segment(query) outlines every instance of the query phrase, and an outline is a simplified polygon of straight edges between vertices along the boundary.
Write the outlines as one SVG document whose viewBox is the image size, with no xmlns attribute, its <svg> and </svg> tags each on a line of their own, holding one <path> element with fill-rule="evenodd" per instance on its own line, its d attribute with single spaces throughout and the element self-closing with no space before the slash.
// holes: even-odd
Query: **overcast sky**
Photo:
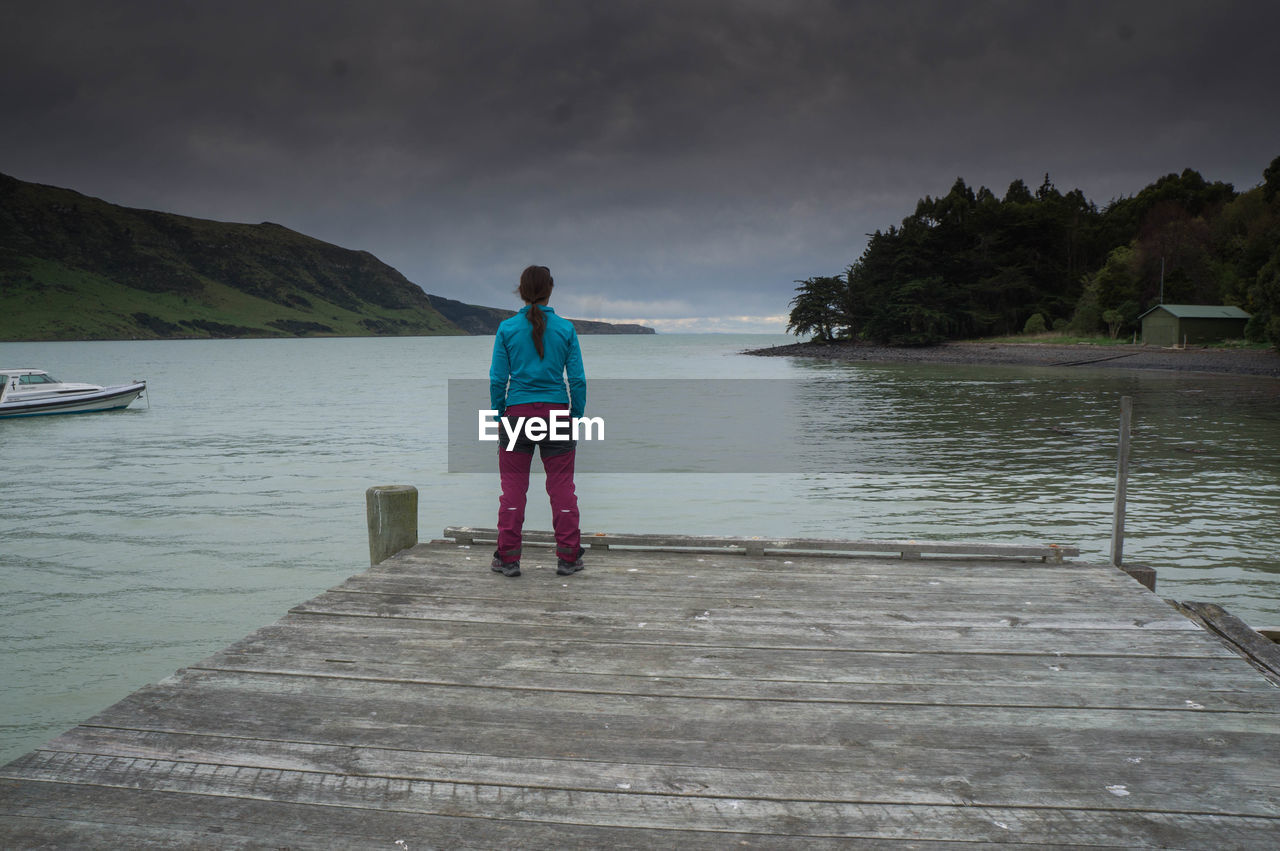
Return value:
<svg viewBox="0 0 1280 851">
<path fill-rule="evenodd" d="M 519 307 L 513 292 L 520 269 L 533 262 L 551 266 L 558 284 L 553 306 L 570 317 L 647 322 L 661 330 L 782 330 L 796 278 L 839 273 L 863 251 L 867 233 L 899 222 L 923 195 L 945 194 L 957 176 L 1002 194 L 1014 178 L 1037 187 L 1046 172 L 1063 192 L 1076 187 L 1101 206 L 1186 166 L 1247 190 L 1280 151 L 1280 66 L 1275 59 L 1280 3 L 1262 2 L 804 2 L 621 2 L 617 0 L 466 2 L 238 2 L 0 1 L 0 172 L 134 206 L 228 221 L 272 221 L 345 247 L 368 250 L 431 293 L 487 305 Z"/>
</svg>

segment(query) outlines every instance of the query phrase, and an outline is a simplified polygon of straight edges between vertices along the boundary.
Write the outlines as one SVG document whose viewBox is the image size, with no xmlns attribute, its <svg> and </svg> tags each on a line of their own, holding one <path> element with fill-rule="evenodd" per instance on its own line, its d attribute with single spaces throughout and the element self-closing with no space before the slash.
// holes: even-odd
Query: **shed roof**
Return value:
<svg viewBox="0 0 1280 851">
<path fill-rule="evenodd" d="M 1235 306 L 1215 305 L 1194 305 L 1162 304 L 1154 307 L 1140 315 L 1139 320 L 1157 310 L 1163 309 L 1178 318 L 1242 319 L 1250 319 L 1250 314 Z"/>
</svg>

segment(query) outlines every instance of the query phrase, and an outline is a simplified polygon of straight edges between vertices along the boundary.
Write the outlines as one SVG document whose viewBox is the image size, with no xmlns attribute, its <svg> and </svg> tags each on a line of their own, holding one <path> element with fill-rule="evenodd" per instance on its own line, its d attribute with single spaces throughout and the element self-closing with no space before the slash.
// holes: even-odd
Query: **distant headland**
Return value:
<svg viewBox="0 0 1280 851">
<path fill-rule="evenodd" d="M 26 182 L 0 174 L 0 341 L 20 341 L 355 336 L 488 335 L 514 311 L 474 305 L 429 294 L 369 252 L 346 249 L 271 223 L 251 224 L 225 223 L 115 205 L 71 190 Z M 582 334 L 654 334 L 648 326 L 572 320 Z"/>
</svg>

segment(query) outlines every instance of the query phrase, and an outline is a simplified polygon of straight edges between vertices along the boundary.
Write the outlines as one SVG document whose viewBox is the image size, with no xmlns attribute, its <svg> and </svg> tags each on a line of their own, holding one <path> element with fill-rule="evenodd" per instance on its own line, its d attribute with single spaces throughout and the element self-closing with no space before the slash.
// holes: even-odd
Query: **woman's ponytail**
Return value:
<svg viewBox="0 0 1280 851">
<path fill-rule="evenodd" d="M 546 319 L 544 314 L 537 304 L 531 304 L 527 316 L 528 320 L 532 327 L 532 338 L 540 360 L 544 357 L 544 335 L 546 327 Z"/>
<path fill-rule="evenodd" d="M 527 318 L 532 327 L 531 331 L 534 345 L 540 359 L 544 358 L 544 335 L 546 328 L 546 317 L 538 304 L 546 301 L 551 294 L 554 282 L 548 267 L 534 265 L 526 268 L 521 275 L 519 293 L 522 299 L 529 304 Z"/>
</svg>

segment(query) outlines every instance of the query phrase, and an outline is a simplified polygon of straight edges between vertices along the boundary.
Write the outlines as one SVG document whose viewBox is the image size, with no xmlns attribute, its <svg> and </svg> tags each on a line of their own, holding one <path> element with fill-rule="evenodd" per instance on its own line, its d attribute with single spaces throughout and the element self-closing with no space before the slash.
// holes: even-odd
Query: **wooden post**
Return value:
<svg viewBox="0 0 1280 851">
<path fill-rule="evenodd" d="M 405 485 L 371 486 L 366 492 L 368 533 L 371 565 L 376 565 L 394 554 L 417 544 L 418 493 L 416 487 Z"/>
<path fill-rule="evenodd" d="M 1156 583 L 1157 577 L 1155 569 L 1149 566 L 1135 564 L 1122 565 L 1120 569 L 1152 592 L 1156 591 Z"/>
<path fill-rule="evenodd" d="M 1117 567 L 1121 566 L 1123 558 L 1123 547 L 1125 512 L 1130 446 L 1130 429 L 1132 414 L 1132 397 L 1124 396 L 1121 400 L 1121 413 L 1113 527 L 1111 546 L 1111 563 Z"/>
</svg>

